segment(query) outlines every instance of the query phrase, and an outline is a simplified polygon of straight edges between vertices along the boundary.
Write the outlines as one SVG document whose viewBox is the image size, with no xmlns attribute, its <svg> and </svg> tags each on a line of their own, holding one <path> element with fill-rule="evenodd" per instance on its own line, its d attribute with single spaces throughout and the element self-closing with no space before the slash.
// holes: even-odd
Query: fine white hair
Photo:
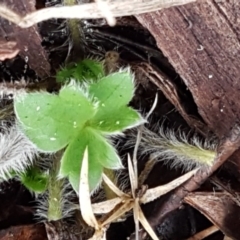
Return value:
<svg viewBox="0 0 240 240">
<path fill-rule="evenodd" d="M 1 126 L 0 139 L 0 177 L 3 179 L 8 179 L 11 175 L 11 171 L 18 172 L 23 172 L 27 166 L 31 165 L 33 161 L 38 154 L 37 148 L 33 144 L 15 124 L 11 126 Z"/>
<path fill-rule="evenodd" d="M 184 170 L 188 170 L 199 167 L 203 166 L 210 167 L 214 162 L 216 155 L 216 151 L 217 145 L 216 141 L 212 141 L 208 139 L 201 139 L 194 134 L 190 139 L 186 134 L 167 129 L 165 131 L 161 126 L 157 134 L 144 127 L 143 129 L 142 136 L 139 148 L 140 155 L 150 155 L 150 159 L 158 161 L 162 161 L 167 164 L 170 164 L 171 167 L 183 167 Z M 131 136 L 130 141 L 128 141 L 126 145 L 133 146 L 135 145 L 136 134 L 135 136 L 134 132 Z"/>
</svg>

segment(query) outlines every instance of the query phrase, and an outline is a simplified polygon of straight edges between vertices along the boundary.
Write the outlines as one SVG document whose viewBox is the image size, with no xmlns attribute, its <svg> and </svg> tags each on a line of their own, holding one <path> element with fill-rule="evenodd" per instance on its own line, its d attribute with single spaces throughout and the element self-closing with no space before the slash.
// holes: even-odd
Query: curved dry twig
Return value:
<svg viewBox="0 0 240 240">
<path fill-rule="evenodd" d="M 136 0 L 122 0 L 120 1 L 110 0 L 106 3 L 108 6 L 107 13 L 101 9 L 98 2 L 91 3 L 71 6 L 52 7 L 39 10 L 28 14 L 23 16 L 13 11 L 5 5 L 0 5 L 0 16 L 10 21 L 23 28 L 27 28 L 32 26 L 40 22 L 53 18 L 62 18 L 71 19 L 75 18 L 80 19 L 86 19 L 107 18 L 109 21 L 109 13 L 110 15 L 110 19 L 117 17 L 133 15 L 156 11 L 161 9 L 179 5 L 183 5 L 191 2 L 195 2 L 197 0 L 150 0 L 146 1 Z"/>
</svg>

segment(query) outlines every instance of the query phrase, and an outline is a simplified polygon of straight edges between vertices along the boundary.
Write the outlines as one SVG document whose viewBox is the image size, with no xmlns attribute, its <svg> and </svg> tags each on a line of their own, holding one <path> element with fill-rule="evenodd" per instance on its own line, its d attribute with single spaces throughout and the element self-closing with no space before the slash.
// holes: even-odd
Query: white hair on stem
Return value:
<svg viewBox="0 0 240 240">
<path fill-rule="evenodd" d="M 74 214 L 75 208 L 73 203 L 71 203 L 71 200 L 74 196 L 74 192 L 66 179 L 62 179 L 58 180 L 54 181 L 56 182 L 51 182 L 48 191 L 43 194 L 39 195 L 37 199 L 36 198 L 37 207 L 35 215 L 36 220 L 40 222 L 45 221 L 54 221 L 70 217 Z M 54 194 L 53 198 L 51 191 L 53 190 L 58 191 Z"/>
<path fill-rule="evenodd" d="M 33 145 L 31 141 L 24 135 L 16 125 L 14 125 L 7 128 L 2 126 L 2 132 L 0 132 L 0 177 L 7 180 L 10 176 L 11 171 L 19 172 L 23 172 L 27 166 L 31 165 L 33 161 L 38 154 L 37 148 Z"/>
<path fill-rule="evenodd" d="M 204 166 L 209 167 L 213 164 L 216 154 L 217 143 L 207 139 L 205 140 L 200 140 L 195 134 L 189 141 L 187 135 L 179 132 L 177 133 L 170 129 L 165 130 L 161 127 L 158 134 L 151 131 L 144 127 L 139 150 L 141 155 L 150 155 L 150 158 L 159 161 L 164 161 L 164 163 L 169 164 L 172 168 L 179 167 L 183 167 L 184 170 L 188 170 L 199 167 Z M 128 145 L 133 145 L 134 143 L 132 139 L 131 139 Z"/>
</svg>

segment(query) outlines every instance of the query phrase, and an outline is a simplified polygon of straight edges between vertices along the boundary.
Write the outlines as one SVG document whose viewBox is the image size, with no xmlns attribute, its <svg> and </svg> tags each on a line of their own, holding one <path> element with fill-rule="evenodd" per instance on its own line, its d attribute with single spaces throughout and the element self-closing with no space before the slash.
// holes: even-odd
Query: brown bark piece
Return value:
<svg viewBox="0 0 240 240">
<path fill-rule="evenodd" d="M 240 211 L 240 207 L 235 204 L 231 197 L 223 193 L 193 193 L 185 197 L 184 201 L 189 204 L 195 208 L 203 214 L 212 222 L 225 234 L 233 239 L 240 239 L 239 222 Z"/>
<path fill-rule="evenodd" d="M 200 114 L 209 127 L 217 134 L 219 138 L 227 140 L 218 151 L 219 158 L 210 171 L 200 171 L 190 180 L 174 191 L 169 197 L 168 201 L 158 207 L 158 208 L 149 219 L 150 223 L 154 227 L 162 222 L 166 215 L 181 205 L 181 200 L 190 192 L 196 189 L 227 159 L 239 148 L 239 131 L 240 109 L 239 94 L 240 84 L 239 80 L 240 72 L 240 63 L 239 54 L 240 50 L 239 37 L 240 31 L 237 22 L 239 18 L 240 8 L 240 2 L 232 0 L 226 1 L 202 0 L 197 2 L 181 6 L 136 16 L 139 22 L 149 30 L 155 38 L 158 46 L 181 77 L 192 94 Z M 228 213 L 227 218 L 235 217 Z"/>
<path fill-rule="evenodd" d="M 14 24 L 10 23 L 6 20 L 0 18 L 0 36 L 6 39 L 6 43 L 10 41 L 14 41 L 17 42 L 17 46 L 20 50 L 19 54 L 40 77 L 45 77 L 50 75 L 50 66 L 47 55 L 44 49 L 41 45 L 41 38 L 38 32 L 38 29 L 36 25 L 32 27 L 26 29 L 22 29 Z M 2 3 L 9 7 L 13 10 L 24 15 L 35 10 L 35 0 L 26 1 L 22 0 L 1 0 L 1 5 Z"/>
<path fill-rule="evenodd" d="M 2 42 L 0 39 L 0 61 L 4 61 L 4 60 L 13 58 L 18 54 L 19 50 L 20 49 L 16 48 L 17 43 L 12 41 L 7 42 L 2 40 Z"/>
<path fill-rule="evenodd" d="M 199 111 L 204 120 L 213 131 L 220 137 L 224 136 L 240 118 L 240 106 L 239 95 L 240 83 L 239 79 L 240 73 L 240 57 L 239 59 L 240 46 L 239 42 L 240 36 L 240 31 L 238 22 L 240 10 L 240 2 L 232 0 L 226 1 L 203 0 L 198 2 L 146 14 L 136 16 L 143 26 L 147 27 L 156 39 L 158 47 L 160 48 L 178 73 L 179 73 L 192 94 Z"/>
<path fill-rule="evenodd" d="M 37 224 L 35 225 L 14 226 L 0 231 L 0 240 L 10 240 L 8 239 L 14 240 L 18 240 L 22 239 L 27 240 L 47 240 L 47 237 L 44 225 L 42 224 Z"/>
<path fill-rule="evenodd" d="M 188 114 L 183 105 L 177 90 L 177 87 L 169 77 L 160 70 L 160 69 L 156 70 L 148 64 L 146 63 L 142 63 L 138 64 L 138 69 L 139 73 L 141 71 L 143 75 L 144 75 L 160 89 L 166 97 L 175 107 L 177 111 L 178 111 L 188 124 L 191 127 L 201 133 L 202 133 L 203 136 L 207 135 L 208 130 L 204 123 Z"/>
</svg>

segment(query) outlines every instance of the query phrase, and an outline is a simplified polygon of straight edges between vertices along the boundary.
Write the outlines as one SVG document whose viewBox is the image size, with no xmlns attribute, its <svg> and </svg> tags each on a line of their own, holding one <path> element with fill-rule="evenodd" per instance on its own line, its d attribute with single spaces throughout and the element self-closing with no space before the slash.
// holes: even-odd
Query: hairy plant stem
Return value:
<svg viewBox="0 0 240 240">
<path fill-rule="evenodd" d="M 67 19 L 67 24 L 69 31 L 70 42 L 69 43 L 69 52 L 66 61 L 68 63 L 74 62 L 80 60 L 84 58 L 84 47 L 83 49 L 84 41 L 84 34 L 82 29 L 81 28 L 81 23 L 79 19 L 69 19 L 68 21 Z M 63 3 L 63 5 L 68 6 L 72 6 L 77 4 L 77 1 L 75 0 L 64 0 Z"/>
<path fill-rule="evenodd" d="M 48 211 L 47 215 L 48 217 L 48 221 L 55 221 L 61 219 L 63 216 L 63 204 L 62 200 L 63 198 L 62 193 L 63 195 L 63 190 L 64 180 L 62 179 L 58 179 L 58 174 L 60 166 L 60 162 L 62 155 L 62 151 L 61 151 L 57 153 L 56 154 L 53 160 L 52 167 L 50 171 L 49 177 L 48 192 Z"/>
</svg>

